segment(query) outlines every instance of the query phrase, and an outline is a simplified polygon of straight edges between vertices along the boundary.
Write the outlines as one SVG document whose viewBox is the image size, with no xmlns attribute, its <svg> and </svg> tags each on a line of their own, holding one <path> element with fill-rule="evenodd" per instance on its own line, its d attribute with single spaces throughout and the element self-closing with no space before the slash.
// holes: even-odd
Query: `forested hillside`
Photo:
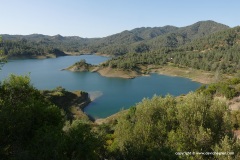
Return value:
<svg viewBox="0 0 240 160">
<path fill-rule="evenodd" d="M 4 54 L 10 56 L 18 56 L 24 55 L 28 56 L 35 55 L 43 55 L 51 53 L 54 50 L 58 50 L 62 52 L 87 53 L 97 53 L 113 55 L 122 55 L 128 53 L 141 53 L 145 52 L 163 50 L 167 48 L 176 48 L 187 43 L 192 41 L 192 40 L 200 38 L 222 30 L 228 29 L 229 27 L 225 25 L 211 21 L 201 21 L 192 25 L 184 27 L 165 26 L 163 27 L 153 27 L 155 28 L 147 27 L 138 28 L 128 31 L 124 31 L 120 33 L 109 36 L 102 38 L 83 38 L 75 36 L 69 37 L 64 37 L 60 35 L 52 36 L 48 36 L 39 34 L 25 35 L 27 36 L 19 35 L 8 35 L 6 34 L 2 35 L 3 38 Z"/>
<path fill-rule="evenodd" d="M 201 21 L 192 25 L 184 27 L 179 27 L 169 26 L 159 27 L 149 28 L 151 27 L 143 28 L 137 28 L 130 31 L 126 31 L 110 36 L 100 39 L 94 43 L 90 44 L 90 48 L 92 48 L 97 52 L 108 54 L 116 55 L 120 55 L 131 52 L 132 53 L 139 53 L 151 51 L 154 51 L 168 47 L 171 48 L 175 48 L 186 43 L 191 41 L 191 40 L 206 36 L 219 31 L 224 30 L 230 27 L 211 21 Z"/>
<path fill-rule="evenodd" d="M 64 52 L 48 44 L 43 44 L 35 42 L 31 42 L 24 39 L 23 40 L 15 41 L 5 41 L 3 45 L 3 53 L 10 58 L 13 57 L 28 57 L 41 56 L 45 56 L 51 54 L 54 56 L 59 57 L 57 56 L 62 56 L 66 55 Z"/>
<path fill-rule="evenodd" d="M 38 34 L 34 34 L 32 35 L 24 36 L 12 35 L 14 36 L 6 35 L 2 35 L 3 39 L 2 45 L 3 47 L 3 53 L 9 57 L 28 56 L 38 56 L 50 54 L 53 54 L 57 56 L 62 56 L 66 54 L 63 52 L 75 52 L 79 53 L 81 51 L 78 49 L 82 49 L 89 43 L 88 41 L 90 40 L 78 37 L 64 37 L 60 35 L 52 36 L 47 36 Z M 83 52 L 87 53 L 83 49 L 82 53 Z M 92 41 L 94 42 L 94 38 Z"/>
<path fill-rule="evenodd" d="M 141 70 L 141 65 L 161 65 L 159 66 L 170 65 L 180 67 L 189 67 L 197 69 L 201 69 L 207 71 L 219 71 L 222 73 L 227 73 L 229 74 L 238 72 L 240 68 L 240 27 L 234 27 L 236 28 L 229 29 L 215 33 L 203 38 L 196 39 L 191 42 L 176 48 L 166 48 L 161 50 L 149 52 L 140 53 L 131 53 L 111 59 L 102 65 L 106 67 L 117 68 L 128 70 Z"/>
</svg>

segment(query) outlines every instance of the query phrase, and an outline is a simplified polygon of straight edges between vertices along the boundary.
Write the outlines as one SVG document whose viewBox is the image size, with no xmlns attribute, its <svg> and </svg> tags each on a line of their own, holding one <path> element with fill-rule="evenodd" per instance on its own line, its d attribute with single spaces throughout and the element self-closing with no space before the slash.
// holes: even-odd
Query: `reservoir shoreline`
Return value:
<svg viewBox="0 0 240 160">
<path fill-rule="evenodd" d="M 141 76 L 148 76 L 152 73 L 156 73 L 162 75 L 172 76 L 177 77 L 182 77 L 190 79 L 190 80 L 204 84 L 207 84 L 215 82 L 215 80 L 214 73 L 190 68 L 182 68 L 170 66 L 141 66 L 141 72 L 137 72 L 133 70 L 125 71 L 126 70 L 107 68 L 106 66 L 105 68 L 97 67 L 92 68 L 89 72 L 98 72 L 101 76 L 108 77 L 122 78 L 131 79 Z M 47 55 L 39 56 L 10 57 L 9 60 L 13 60 L 32 59 L 43 59 L 54 58 L 63 57 L 61 56 L 57 56 L 50 54 L 45 54 Z M 93 53 L 78 53 L 64 52 L 66 55 L 63 56 L 72 56 L 91 55 L 95 55 L 105 57 L 112 57 L 110 56 L 105 54 L 97 53 L 91 54 Z M 68 70 L 76 72 L 78 70 L 74 70 L 68 69 L 71 67 L 66 67 L 68 68 L 60 69 L 61 70 Z M 147 74 L 142 72 L 146 72 L 147 69 Z M 85 71 L 87 70 L 82 70 Z"/>
<path fill-rule="evenodd" d="M 97 119 L 107 117 L 115 113 L 119 112 L 122 108 L 126 109 L 141 101 L 145 97 L 150 98 L 154 95 L 164 95 L 169 94 L 176 96 L 183 94 L 187 94 L 189 91 L 193 91 L 202 85 L 199 83 L 193 82 L 188 79 L 184 78 L 167 76 L 155 74 L 151 74 L 151 76 L 139 76 L 133 79 L 115 78 L 107 78 L 100 75 L 96 72 L 91 73 L 89 72 L 76 72 L 62 71 L 59 69 L 65 68 L 77 62 L 82 59 L 85 59 L 88 64 L 97 65 L 107 60 L 108 58 L 102 56 L 90 55 L 83 55 L 81 56 L 66 56 L 55 58 L 42 59 L 40 60 L 35 59 L 13 60 L 10 61 L 3 66 L 0 76 L 0 80 L 7 78 L 9 74 L 24 75 L 29 75 L 31 79 L 31 83 L 39 90 L 53 89 L 59 86 L 61 86 L 69 91 L 80 90 L 88 92 L 92 92 L 99 91 L 96 95 L 98 98 L 94 100 L 86 107 L 84 107 L 84 112 Z"/>
</svg>

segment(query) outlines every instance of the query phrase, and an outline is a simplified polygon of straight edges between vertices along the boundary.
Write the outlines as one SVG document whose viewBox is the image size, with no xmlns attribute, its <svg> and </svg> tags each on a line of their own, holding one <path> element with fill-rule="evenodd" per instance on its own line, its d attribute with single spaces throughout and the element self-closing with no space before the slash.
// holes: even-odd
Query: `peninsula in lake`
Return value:
<svg viewBox="0 0 240 160">
<path fill-rule="evenodd" d="M 70 71 L 92 71 L 90 72 L 98 71 L 102 76 L 112 77 L 133 78 L 138 76 L 147 75 L 150 73 L 160 73 L 170 75 L 187 77 L 202 83 L 214 82 L 216 71 L 226 76 L 234 75 L 238 72 L 240 64 L 239 49 L 239 43 L 240 39 L 239 35 L 240 31 L 240 27 L 235 27 L 233 28 L 229 28 L 210 34 L 203 34 L 200 37 L 196 35 L 192 40 L 184 41 L 184 43 L 180 44 L 179 35 L 172 39 L 170 38 L 176 34 L 167 34 L 168 44 L 179 44 L 177 45 L 161 47 L 161 49 L 154 50 L 154 46 L 147 46 L 148 49 L 141 52 L 134 51 L 120 56 L 116 56 L 101 64 L 94 66 L 79 62 L 68 68 Z M 206 25 L 210 23 L 215 29 L 217 23 L 213 22 L 200 22 L 193 25 L 197 28 L 198 32 L 195 33 L 201 32 L 201 25 L 205 24 Z M 145 47 L 142 47 L 146 49 L 146 45 L 141 44 Z M 160 43 L 152 43 L 155 44 L 162 44 Z"/>
</svg>

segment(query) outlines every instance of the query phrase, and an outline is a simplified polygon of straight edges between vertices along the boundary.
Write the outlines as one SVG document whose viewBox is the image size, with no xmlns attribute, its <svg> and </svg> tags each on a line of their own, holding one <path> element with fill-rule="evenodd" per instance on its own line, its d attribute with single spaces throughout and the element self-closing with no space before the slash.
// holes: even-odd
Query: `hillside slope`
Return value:
<svg viewBox="0 0 240 160">
<path fill-rule="evenodd" d="M 168 49 L 168 51 L 164 50 L 159 50 L 150 52 L 138 53 L 129 53 L 109 60 L 101 65 L 103 67 L 109 67 L 115 70 L 121 69 L 129 71 L 135 71 L 143 73 L 141 74 L 149 73 L 154 70 L 160 68 L 164 66 L 170 66 L 180 68 L 191 68 L 198 69 L 206 71 L 210 71 L 221 74 L 234 74 L 239 72 L 240 68 L 240 27 L 233 28 L 218 32 L 202 38 L 196 39 L 179 47 L 175 48 Z"/>
</svg>

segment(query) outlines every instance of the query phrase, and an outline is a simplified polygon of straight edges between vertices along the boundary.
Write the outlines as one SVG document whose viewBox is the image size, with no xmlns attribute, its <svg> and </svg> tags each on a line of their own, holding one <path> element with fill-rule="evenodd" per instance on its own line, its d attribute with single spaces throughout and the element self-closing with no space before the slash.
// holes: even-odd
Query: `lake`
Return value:
<svg viewBox="0 0 240 160">
<path fill-rule="evenodd" d="M 202 85 L 185 78 L 153 74 L 149 76 L 138 77 L 134 79 L 111 78 L 103 77 L 97 73 L 83 72 L 79 72 L 61 71 L 61 69 L 65 68 L 84 58 L 88 62 L 86 63 L 98 64 L 107 60 L 107 57 L 92 55 L 84 55 L 80 56 L 69 56 L 47 59 L 35 59 L 13 60 L 9 60 L 7 64 L 5 64 L 0 72 L 0 80 L 2 80 L 12 73 L 19 75 L 30 75 L 32 84 L 39 89 L 52 89 L 58 86 L 61 86 L 71 91 L 76 90 L 82 90 L 90 93 L 91 98 L 95 100 L 83 110 L 88 114 L 96 118 L 104 118 L 117 112 L 124 108 L 125 109 L 130 107 L 141 101 L 145 97 L 150 98 L 155 95 L 163 95 L 170 94 L 176 96 L 187 93 L 196 89 Z"/>
</svg>

